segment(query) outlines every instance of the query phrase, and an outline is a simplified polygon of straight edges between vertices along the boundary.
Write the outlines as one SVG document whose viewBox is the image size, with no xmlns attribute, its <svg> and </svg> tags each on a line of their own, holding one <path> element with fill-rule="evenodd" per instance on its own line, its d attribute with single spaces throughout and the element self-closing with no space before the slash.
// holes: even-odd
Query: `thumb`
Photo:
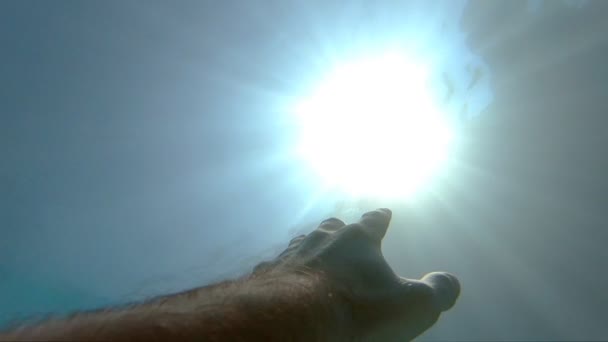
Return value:
<svg viewBox="0 0 608 342">
<path fill-rule="evenodd" d="M 421 281 L 431 287 L 434 293 L 434 301 L 437 308 L 441 311 L 446 311 L 454 305 L 460 293 L 461 289 L 460 283 L 454 275 L 446 272 L 432 272 L 422 277 Z"/>
</svg>

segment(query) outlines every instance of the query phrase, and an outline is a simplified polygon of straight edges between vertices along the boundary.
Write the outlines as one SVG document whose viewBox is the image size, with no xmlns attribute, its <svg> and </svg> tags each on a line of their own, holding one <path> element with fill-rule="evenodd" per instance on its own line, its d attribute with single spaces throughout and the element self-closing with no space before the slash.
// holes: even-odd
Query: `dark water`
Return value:
<svg viewBox="0 0 608 342">
<path fill-rule="evenodd" d="M 400 275 L 414 278 L 438 269 L 458 274 L 464 287 L 461 299 L 421 340 L 604 340 L 608 338 L 604 308 L 608 306 L 605 243 L 608 237 L 605 215 L 608 208 L 607 120 L 608 70 L 608 2 L 600 1 L 343 2 L 339 1 L 183 1 L 176 3 L 157 1 L 1 1 L 0 13 L 0 322 L 132 301 L 241 274 L 282 247 L 299 228 L 336 212 L 348 217 L 377 203 L 355 203 L 318 194 L 316 180 L 288 155 L 294 132 L 284 111 L 285 103 L 315 82 L 333 58 L 339 59 L 399 41 L 416 47 L 435 64 L 437 91 L 447 110 L 459 119 L 463 140 L 452 158 L 455 164 L 428 191 L 407 205 L 393 203 L 394 221 L 384 243 L 385 256 Z"/>
</svg>

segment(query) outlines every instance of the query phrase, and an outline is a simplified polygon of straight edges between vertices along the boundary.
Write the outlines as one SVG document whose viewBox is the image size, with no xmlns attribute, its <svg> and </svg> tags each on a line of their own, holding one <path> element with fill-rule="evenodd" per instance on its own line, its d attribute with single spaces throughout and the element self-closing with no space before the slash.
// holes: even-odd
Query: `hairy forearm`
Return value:
<svg viewBox="0 0 608 342">
<path fill-rule="evenodd" d="M 343 300 L 333 293 L 327 281 L 320 274 L 301 274 L 293 272 L 277 274 L 264 274 L 221 283 L 151 300 L 147 302 L 123 308 L 108 309 L 76 314 L 64 319 L 52 319 L 37 325 L 20 327 L 0 336 L 0 340 L 143 340 L 150 341 L 173 340 L 238 341 L 242 340 L 289 341 L 331 340 L 342 339 L 346 331 L 347 313 Z"/>
</svg>

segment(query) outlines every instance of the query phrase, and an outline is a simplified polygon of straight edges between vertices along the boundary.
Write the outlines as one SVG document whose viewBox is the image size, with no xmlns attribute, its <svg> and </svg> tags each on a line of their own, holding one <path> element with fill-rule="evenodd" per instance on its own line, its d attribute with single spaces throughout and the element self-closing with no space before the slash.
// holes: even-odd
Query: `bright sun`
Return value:
<svg viewBox="0 0 608 342">
<path fill-rule="evenodd" d="M 340 65 L 323 79 L 314 92 L 297 104 L 295 111 L 300 129 L 299 155 L 307 160 L 327 185 L 350 195 L 389 198 L 401 198 L 410 194 L 432 175 L 446 158 L 452 138 L 452 133 L 445 117 L 439 108 L 431 91 L 427 69 L 420 63 L 413 62 L 401 54 L 387 54 L 358 60 Z"/>
</svg>

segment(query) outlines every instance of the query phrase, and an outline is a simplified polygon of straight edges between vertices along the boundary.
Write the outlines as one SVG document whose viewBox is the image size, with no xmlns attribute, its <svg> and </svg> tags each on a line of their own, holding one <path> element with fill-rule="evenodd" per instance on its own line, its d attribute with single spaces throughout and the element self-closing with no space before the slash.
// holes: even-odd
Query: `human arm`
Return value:
<svg viewBox="0 0 608 342">
<path fill-rule="evenodd" d="M 277 274 L 252 275 L 150 300 L 146 302 L 120 307 L 77 313 L 65 318 L 54 318 L 35 325 L 24 325 L 0 335 L 0 340 L 97 340 L 161 341 L 174 340 L 235 341 L 314 341 L 335 340 L 344 328 L 345 314 L 337 296 L 331 293 L 323 276 L 319 273 L 294 271 Z"/>
<path fill-rule="evenodd" d="M 275 259 L 258 265 L 252 273 L 242 278 L 155 299 L 147 302 L 126 307 L 76 314 L 67 319 L 51 320 L 35 326 L 25 326 L 1 336 L 0 340 L 138 340 L 155 341 L 178 340 L 231 341 L 350 341 L 354 340 L 381 341 L 410 340 L 434 324 L 442 311 L 449 309 L 455 302 L 461 288 L 455 277 L 446 273 L 431 273 L 419 281 L 404 279 L 394 274 L 382 256 L 380 245 L 390 221 L 391 212 L 385 208 L 364 214 L 359 223 L 348 225 L 334 218 L 323 221 L 312 233 L 294 238 L 286 250 Z"/>
</svg>

